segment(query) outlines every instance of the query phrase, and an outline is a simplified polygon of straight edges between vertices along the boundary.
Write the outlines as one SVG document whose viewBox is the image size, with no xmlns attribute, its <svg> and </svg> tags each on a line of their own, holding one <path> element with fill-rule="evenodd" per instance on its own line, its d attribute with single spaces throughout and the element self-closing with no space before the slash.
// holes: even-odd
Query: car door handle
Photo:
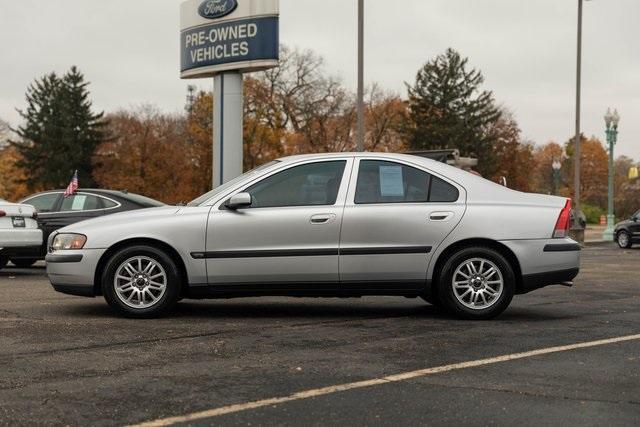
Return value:
<svg viewBox="0 0 640 427">
<path fill-rule="evenodd" d="M 334 221 L 337 215 L 333 214 L 318 214 L 316 215 L 312 215 L 310 219 L 311 224 L 315 224 L 316 225 L 329 223 Z"/>
<path fill-rule="evenodd" d="M 429 220 L 432 221 L 447 221 L 453 217 L 455 213 L 451 212 L 431 212 L 429 216 Z"/>
</svg>

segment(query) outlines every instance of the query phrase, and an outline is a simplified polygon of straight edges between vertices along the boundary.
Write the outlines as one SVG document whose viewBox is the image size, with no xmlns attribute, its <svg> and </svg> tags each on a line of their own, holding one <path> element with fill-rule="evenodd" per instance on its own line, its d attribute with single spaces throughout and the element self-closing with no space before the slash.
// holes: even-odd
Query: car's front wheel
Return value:
<svg viewBox="0 0 640 427">
<path fill-rule="evenodd" d="M 456 316 L 467 319 L 491 319 L 502 313 L 509 305 L 515 292 L 515 275 L 512 267 L 503 255 L 493 249 L 485 247 L 469 247 L 459 251 L 449 258 L 441 270 L 438 283 L 439 296 L 444 306 Z"/>
<path fill-rule="evenodd" d="M 121 314 L 130 317 L 144 318 L 155 317 L 165 312 L 175 305 L 179 297 L 181 280 L 179 271 L 174 260 L 162 250 L 151 246 L 141 245 L 123 249 L 113 255 L 107 263 L 102 278 L 102 289 L 104 297 L 111 307 Z"/>
<path fill-rule="evenodd" d="M 631 238 L 628 232 L 624 231 L 620 231 L 617 235 L 616 239 L 617 243 L 620 248 L 627 249 L 632 247 Z"/>
</svg>

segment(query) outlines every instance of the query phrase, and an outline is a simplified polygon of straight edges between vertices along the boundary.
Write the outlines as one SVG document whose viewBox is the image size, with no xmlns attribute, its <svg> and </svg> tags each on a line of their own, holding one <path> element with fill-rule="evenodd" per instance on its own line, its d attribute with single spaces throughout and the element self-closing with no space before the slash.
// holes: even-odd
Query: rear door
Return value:
<svg viewBox="0 0 640 427">
<path fill-rule="evenodd" d="M 390 283 L 424 285 L 432 251 L 437 247 L 459 222 L 465 210 L 465 190 L 456 184 L 414 165 L 393 160 L 383 160 L 379 158 L 361 158 L 355 166 L 344 212 L 340 246 L 340 280 L 344 283 L 363 282 L 367 286 L 375 286 L 376 282 L 383 284 Z"/>
</svg>

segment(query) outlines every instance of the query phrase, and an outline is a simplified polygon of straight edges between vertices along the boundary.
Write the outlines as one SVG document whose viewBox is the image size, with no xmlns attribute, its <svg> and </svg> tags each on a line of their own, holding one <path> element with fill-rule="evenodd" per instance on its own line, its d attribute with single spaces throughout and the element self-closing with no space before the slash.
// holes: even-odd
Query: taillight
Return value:
<svg viewBox="0 0 640 427">
<path fill-rule="evenodd" d="M 0 210 L 0 217 L 4 217 L 6 216 L 6 212 L 2 210 Z"/>
<path fill-rule="evenodd" d="M 556 223 L 553 234 L 553 238 L 562 238 L 567 237 L 570 226 L 571 199 L 567 199 L 566 203 L 559 216 Z"/>
</svg>

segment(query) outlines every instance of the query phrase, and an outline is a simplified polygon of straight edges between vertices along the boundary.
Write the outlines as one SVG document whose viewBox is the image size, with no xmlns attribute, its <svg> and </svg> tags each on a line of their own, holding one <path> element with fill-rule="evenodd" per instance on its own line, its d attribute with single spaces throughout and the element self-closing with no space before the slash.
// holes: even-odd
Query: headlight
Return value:
<svg viewBox="0 0 640 427">
<path fill-rule="evenodd" d="M 68 233 L 66 234 L 60 234 L 56 235 L 53 241 L 52 246 L 52 250 L 60 250 L 81 249 L 83 248 L 87 240 L 86 236 L 79 234 L 74 234 Z"/>
</svg>

